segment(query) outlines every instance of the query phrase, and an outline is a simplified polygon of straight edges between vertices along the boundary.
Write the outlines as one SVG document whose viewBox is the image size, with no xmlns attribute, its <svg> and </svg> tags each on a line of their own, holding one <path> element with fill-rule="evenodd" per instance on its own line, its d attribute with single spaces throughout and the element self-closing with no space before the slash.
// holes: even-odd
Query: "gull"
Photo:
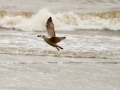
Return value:
<svg viewBox="0 0 120 90">
<path fill-rule="evenodd" d="M 54 25 L 52 21 L 52 17 L 49 17 L 46 23 L 46 27 L 47 31 L 49 37 L 48 37 L 44 35 L 39 35 L 36 37 L 42 37 L 46 43 L 52 46 L 57 48 L 58 52 L 59 50 L 60 49 L 64 49 L 62 47 L 57 45 L 58 41 L 59 43 L 60 41 L 65 39 L 67 37 L 56 37 L 56 35 L 54 29 Z"/>
</svg>

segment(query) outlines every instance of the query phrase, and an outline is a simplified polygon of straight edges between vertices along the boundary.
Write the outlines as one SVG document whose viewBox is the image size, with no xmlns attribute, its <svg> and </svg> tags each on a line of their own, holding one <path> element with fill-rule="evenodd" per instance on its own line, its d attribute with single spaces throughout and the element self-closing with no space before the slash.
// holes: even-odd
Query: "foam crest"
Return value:
<svg viewBox="0 0 120 90">
<path fill-rule="evenodd" d="M 18 29 L 27 30 L 27 31 L 30 30 L 37 31 L 41 31 L 45 30 L 45 25 L 48 17 L 51 16 L 51 13 L 49 12 L 45 9 L 44 9 L 42 10 L 41 10 L 37 13 L 32 16 L 33 17 L 26 19 L 28 18 L 25 19 L 19 24 L 17 26 Z"/>
<path fill-rule="evenodd" d="M 120 30 L 120 16 L 119 18 L 120 11 L 116 12 L 97 13 L 82 14 L 78 14 L 71 12 L 67 12 L 54 14 L 50 12 L 46 9 L 43 9 L 38 12 L 39 13 L 33 14 L 30 13 L 26 14 L 26 13 L 10 15 L 4 13 L 0 20 L 0 26 L 6 28 L 13 28 L 26 31 L 42 31 L 46 30 L 46 27 L 45 27 L 47 19 L 51 16 L 53 19 L 54 24 L 55 28 L 56 31 L 63 30 L 68 31 L 72 30 L 89 29 L 87 30 L 91 29 L 96 30 L 96 29 L 103 30 L 105 29 L 110 30 Z"/>
</svg>

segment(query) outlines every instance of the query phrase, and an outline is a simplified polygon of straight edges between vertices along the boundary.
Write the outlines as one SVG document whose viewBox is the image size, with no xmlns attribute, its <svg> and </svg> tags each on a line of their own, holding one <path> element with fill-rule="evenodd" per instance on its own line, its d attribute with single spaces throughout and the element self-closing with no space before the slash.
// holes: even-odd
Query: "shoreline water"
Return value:
<svg viewBox="0 0 120 90">
<path fill-rule="evenodd" d="M 120 60 L 116 58 L 117 59 L 109 59 L 95 58 L 77 58 L 65 57 L 61 57 L 47 56 L 38 56 L 24 55 L 20 55 L 6 54 L 0 54 L 1 60 L 0 58 L 0 62 L 7 62 L 5 63 L 10 62 L 17 63 L 21 62 L 19 63 L 24 62 L 29 62 L 27 63 L 31 62 L 31 65 L 33 61 L 33 65 L 35 61 L 37 65 L 37 61 L 39 65 L 39 62 L 44 63 L 53 63 L 51 62 L 56 63 L 76 63 L 77 65 L 77 61 L 79 63 L 106 63 L 110 64 L 108 63 L 113 64 L 111 63 L 115 64 L 119 64 L 120 62 Z M 8 60 L 9 59 L 11 60 Z"/>
<path fill-rule="evenodd" d="M 80 90 L 80 89 L 84 90 L 88 90 L 89 88 L 93 90 L 102 90 L 100 89 L 109 90 L 115 90 L 113 89 L 119 90 L 120 86 L 119 87 L 120 71 L 120 60 L 116 59 L 107 59 L 87 58 L 70 58 L 43 56 L 38 56 L 20 55 L 0 54 L 0 73 L 1 71 L 0 78 L 1 82 L 0 85 L 0 89 L 3 90 L 28 90 L 41 90 L 39 89 L 46 90 Z"/>
</svg>

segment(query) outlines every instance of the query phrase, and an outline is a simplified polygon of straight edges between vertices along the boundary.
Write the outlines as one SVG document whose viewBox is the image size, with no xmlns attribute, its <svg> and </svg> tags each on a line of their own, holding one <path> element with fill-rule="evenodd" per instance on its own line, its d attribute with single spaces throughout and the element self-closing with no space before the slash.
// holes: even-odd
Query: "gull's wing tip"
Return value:
<svg viewBox="0 0 120 90">
<path fill-rule="evenodd" d="M 54 25 L 52 21 L 52 17 L 50 16 L 47 21 L 46 23 L 47 33 L 48 31 L 48 36 L 53 37 L 55 37 Z"/>
<path fill-rule="evenodd" d="M 49 18 L 50 19 L 52 19 L 51 15 Z"/>
<path fill-rule="evenodd" d="M 47 22 L 52 22 L 52 17 L 50 16 Z"/>
</svg>

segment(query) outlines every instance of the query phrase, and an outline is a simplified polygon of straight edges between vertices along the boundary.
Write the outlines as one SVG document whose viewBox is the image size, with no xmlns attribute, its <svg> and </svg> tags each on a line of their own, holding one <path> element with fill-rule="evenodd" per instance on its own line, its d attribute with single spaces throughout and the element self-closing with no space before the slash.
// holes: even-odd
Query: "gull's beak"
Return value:
<svg viewBox="0 0 120 90">
<path fill-rule="evenodd" d="M 42 35 L 38 35 L 37 37 L 42 37 Z"/>
</svg>

